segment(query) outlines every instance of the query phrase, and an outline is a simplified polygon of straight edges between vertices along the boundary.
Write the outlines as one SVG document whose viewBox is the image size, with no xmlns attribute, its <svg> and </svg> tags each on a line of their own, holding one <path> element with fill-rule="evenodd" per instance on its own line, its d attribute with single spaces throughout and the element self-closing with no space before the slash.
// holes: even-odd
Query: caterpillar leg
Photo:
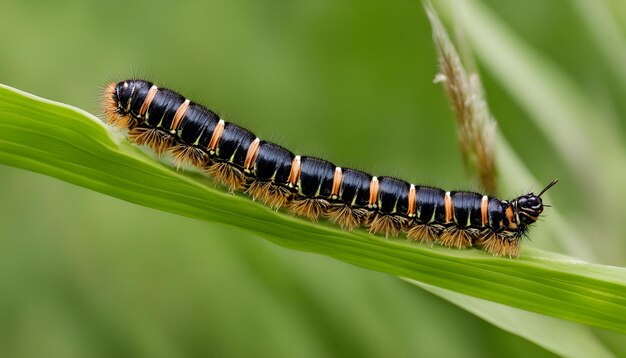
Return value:
<svg viewBox="0 0 626 358">
<path fill-rule="evenodd" d="M 215 180 L 227 186 L 230 191 L 240 190 L 245 188 L 246 178 L 243 172 L 237 168 L 230 164 L 225 162 L 214 162 L 216 163 L 211 163 L 205 167 L 206 172 L 213 176 Z"/>
<path fill-rule="evenodd" d="M 297 215 L 305 217 L 317 222 L 318 218 L 332 205 L 328 201 L 323 199 L 307 198 L 302 199 L 296 199 L 292 200 L 289 204 L 289 209 Z"/>
<path fill-rule="evenodd" d="M 470 247 L 472 246 L 472 238 L 469 232 L 465 229 L 459 228 L 455 226 L 451 226 L 443 230 L 439 238 L 438 243 L 445 246 L 449 247 L 460 248 L 458 249 Z"/>
<path fill-rule="evenodd" d="M 291 195 L 288 189 L 274 184 L 271 182 L 266 182 L 254 180 L 250 184 L 246 190 L 246 193 L 256 200 L 260 200 L 265 204 L 276 210 L 285 205 L 289 199 Z"/>
<path fill-rule="evenodd" d="M 392 236 L 397 236 L 404 228 L 408 226 L 409 219 L 400 216 L 376 213 L 371 215 L 369 219 L 367 224 L 369 228 L 369 232 L 373 234 L 381 233 L 385 233 L 385 237 Z"/>
<path fill-rule="evenodd" d="M 135 127 L 129 130 L 128 135 L 131 141 L 139 145 L 146 145 L 153 150 L 156 154 L 161 155 L 170 147 L 174 144 L 174 139 L 170 135 L 155 128 L 139 127 Z"/>
<path fill-rule="evenodd" d="M 495 256 L 501 256 L 518 257 L 520 252 L 519 236 L 515 235 L 505 235 L 498 233 L 490 232 L 475 241 L 474 245 L 479 248 Z"/>
<path fill-rule="evenodd" d="M 427 224 L 415 223 L 409 227 L 406 233 L 408 238 L 414 240 L 421 242 L 430 243 L 436 242 L 444 229 L 444 227 L 440 225 L 434 224 Z"/>
<path fill-rule="evenodd" d="M 361 208 L 353 208 L 347 205 L 343 204 L 332 204 L 328 209 L 325 215 L 329 218 L 330 221 L 339 225 L 344 229 L 350 230 L 354 229 L 358 227 L 363 223 L 367 221 L 368 214 L 369 214 L 368 210 Z"/>
<path fill-rule="evenodd" d="M 190 146 L 182 144 L 178 144 L 170 148 L 171 153 L 175 164 L 179 168 L 185 164 L 190 164 L 196 167 L 201 168 L 206 166 L 206 164 L 209 160 L 209 158 L 205 151 L 199 148 L 194 146 Z"/>
</svg>

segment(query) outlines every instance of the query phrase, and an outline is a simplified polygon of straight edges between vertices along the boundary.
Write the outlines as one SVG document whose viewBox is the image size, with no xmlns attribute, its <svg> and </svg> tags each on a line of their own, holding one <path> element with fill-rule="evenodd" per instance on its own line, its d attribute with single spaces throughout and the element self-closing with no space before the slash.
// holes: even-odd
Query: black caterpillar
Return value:
<svg viewBox="0 0 626 358">
<path fill-rule="evenodd" d="M 146 144 L 158 154 L 170 151 L 178 165 L 188 163 L 204 170 L 232 190 L 241 190 L 274 208 L 285 207 L 297 214 L 315 220 L 323 216 L 345 229 L 353 229 L 362 225 L 367 227 L 371 233 L 383 233 L 388 236 L 405 232 L 409 238 L 459 248 L 475 246 L 497 256 L 517 256 L 519 252 L 519 241 L 543 211 L 542 194 L 558 181 L 553 181 L 537 195 L 530 193 L 509 201 L 466 191 L 445 191 L 434 187 L 419 186 L 391 177 L 378 177 L 356 170 L 338 167 L 328 161 L 308 156 L 298 156 L 278 145 L 261 140 L 248 130 L 220 119 L 217 114 L 171 90 L 158 88 L 150 82 L 142 80 L 128 80 L 108 85 L 105 92 L 104 109 L 110 123 L 126 129 L 131 140 L 140 145 Z"/>
</svg>

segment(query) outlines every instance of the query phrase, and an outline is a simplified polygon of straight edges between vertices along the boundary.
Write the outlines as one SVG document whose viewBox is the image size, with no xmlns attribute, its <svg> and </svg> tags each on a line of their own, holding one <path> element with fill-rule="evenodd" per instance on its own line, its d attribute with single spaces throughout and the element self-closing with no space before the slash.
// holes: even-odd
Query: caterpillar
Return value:
<svg viewBox="0 0 626 358">
<path fill-rule="evenodd" d="M 428 186 L 417 186 L 396 178 L 387 176 L 374 176 L 358 170 L 336 166 L 330 162 L 316 157 L 295 155 L 279 145 L 259 139 L 252 132 L 220 118 L 217 114 L 171 90 L 157 87 L 151 82 L 138 79 L 130 79 L 108 85 L 105 90 L 103 105 L 108 122 L 112 125 L 127 130 L 129 139 L 139 145 L 146 145 L 159 155 L 169 151 L 176 165 L 190 164 L 212 175 L 215 180 L 225 185 L 232 191 L 241 191 L 275 209 L 285 207 L 295 214 L 316 221 L 322 216 L 348 230 L 363 226 L 371 233 L 395 236 L 403 232 L 409 239 L 457 248 L 477 247 L 495 256 L 519 256 L 520 240 L 544 210 L 541 196 L 559 180 L 554 180 L 537 195 L 531 193 L 509 200 L 467 191 L 448 191 Z"/>
</svg>

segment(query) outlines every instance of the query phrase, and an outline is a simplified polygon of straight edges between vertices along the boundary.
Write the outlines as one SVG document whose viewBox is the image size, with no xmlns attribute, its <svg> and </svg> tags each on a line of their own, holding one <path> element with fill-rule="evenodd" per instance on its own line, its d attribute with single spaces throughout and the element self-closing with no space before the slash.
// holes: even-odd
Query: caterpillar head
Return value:
<svg viewBox="0 0 626 358">
<path fill-rule="evenodd" d="M 549 184 L 537 195 L 532 193 L 521 196 L 513 200 L 511 203 L 519 219 L 520 224 L 527 225 L 534 223 L 543 211 L 545 206 L 542 202 L 541 196 L 549 189 L 557 183 L 559 179 L 555 179 Z"/>
</svg>

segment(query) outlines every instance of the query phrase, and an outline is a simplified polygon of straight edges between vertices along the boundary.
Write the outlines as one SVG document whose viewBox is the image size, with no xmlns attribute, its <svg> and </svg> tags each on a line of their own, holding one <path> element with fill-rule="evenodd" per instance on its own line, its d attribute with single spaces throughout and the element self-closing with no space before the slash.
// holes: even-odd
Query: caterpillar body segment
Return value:
<svg viewBox="0 0 626 358">
<path fill-rule="evenodd" d="M 468 191 L 446 191 L 437 188 L 415 185 L 393 177 L 377 177 L 354 169 L 339 167 L 328 161 L 313 157 L 296 155 L 279 145 L 262 140 L 246 129 L 222 119 L 214 112 L 170 90 L 159 88 L 150 82 L 142 80 L 126 80 L 108 86 L 105 92 L 104 109 L 108 120 L 112 125 L 127 129 L 129 137 L 134 143 L 146 145 L 159 154 L 169 151 L 177 165 L 192 165 L 205 171 L 232 190 L 239 190 L 275 209 L 284 207 L 296 214 L 314 220 L 324 217 L 346 229 L 353 229 L 364 225 L 371 233 L 395 236 L 404 233 L 409 239 L 459 248 L 477 247 L 497 256 L 518 256 L 520 239 L 543 211 L 541 195 L 558 181 L 553 181 L 539 195 L 527 194 L 509 201 Z"/>
</svg>

